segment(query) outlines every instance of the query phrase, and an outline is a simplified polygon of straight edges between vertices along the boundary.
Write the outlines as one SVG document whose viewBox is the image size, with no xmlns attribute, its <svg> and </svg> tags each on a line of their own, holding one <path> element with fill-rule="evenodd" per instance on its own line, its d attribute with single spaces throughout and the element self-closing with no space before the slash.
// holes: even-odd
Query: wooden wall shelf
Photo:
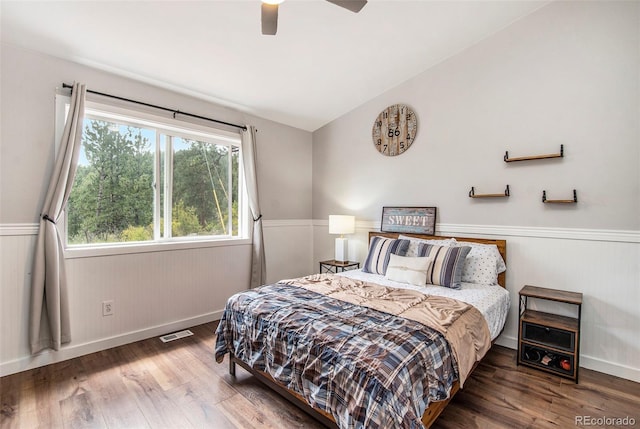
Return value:
<svg viewBox="0 0 640 429">
<path fill-rule="evenodd" d="M 545 190 L 543 190 L 542 198 L 542 202 L 545 203 L 552 203 L 569 204 L 576 203 L 578 202 L 577 197 L 577 193 L 575 189 L 573 191 L 573 199 L 559 199 L 553 200 L 547 199 Z"/>
<path fill-rule="evenodd" d="M 505 189 L 504 193 L 484 194 L 475 194 L 475 190 L 473 186 L 471 189 L 469 193 L 469 197 L 472 198 L 491 198 L 508 197 L 510 196 L 510 192 L 509 185 L 506 185 L 506 189 Z"/>
<path fill-rule="evenodd" d="M 541 155 L 527 156 L 520 157 L 510 158 L 507 150 L 505 153 L 504 160 L 506 162 L 512 162 L 532 160 L 536 160 L 556 158 L 560 158 L 564 156 L 564 145 L 560 145 L 560 152 L 558 153 Z"/>
</svg>

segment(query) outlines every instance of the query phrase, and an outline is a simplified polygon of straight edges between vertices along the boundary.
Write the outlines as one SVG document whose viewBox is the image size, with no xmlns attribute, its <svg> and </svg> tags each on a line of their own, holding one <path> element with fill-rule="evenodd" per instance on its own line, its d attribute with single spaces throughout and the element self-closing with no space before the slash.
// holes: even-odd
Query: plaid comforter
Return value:
<svg viewBox="0 0 640 429">
<path fill-rule="evenodd" d="M 257 370 L 268 373 L 279 383 L 303 396 L 310 405 L 333 415 L 340 428 L 422 428 L 421 417 L 429 402 L 446 399 L 457 376 L 457 367 L 449 346 L 442 334 L 420 323 L 386 313 L 339 300 L 298 287 L 282 284 L 273 284 L 237 294 L 229 299 L 217 331 L 215 358 L 219 363 L 229 351 Z"/>
</svg>

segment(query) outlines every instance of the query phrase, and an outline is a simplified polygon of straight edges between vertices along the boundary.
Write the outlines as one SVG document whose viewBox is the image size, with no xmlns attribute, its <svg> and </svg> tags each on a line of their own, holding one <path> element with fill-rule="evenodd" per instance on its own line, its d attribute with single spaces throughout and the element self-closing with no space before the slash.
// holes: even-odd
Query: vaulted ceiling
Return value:
<svg viewBox="0 0 640 429">
<path fill-rule="evenodd" d="M 4 1 L 0 2 L 2 41 L 205 99 L 268 119 L 306 130 L 313 131 L 367 101 L 496 32 L 547 3 L 543 1 L 442 0 L 435 1 L 372 0 L 357 14 L 322 0 L 288 0 L 279 6 L 278 35 L 268 37 L 260 33 L 260 0 L 198 1 Z"/>
</svg>

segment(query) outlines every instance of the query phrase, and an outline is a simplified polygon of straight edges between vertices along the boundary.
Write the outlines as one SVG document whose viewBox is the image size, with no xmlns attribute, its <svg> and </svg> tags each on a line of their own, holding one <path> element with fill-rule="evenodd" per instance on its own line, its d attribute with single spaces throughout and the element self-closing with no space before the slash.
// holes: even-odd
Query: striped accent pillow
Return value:
<svg viewBox="0 0 640 429">
<path fill-rule="evenodd" d="M 375 236 L 371 240 L 367 257 L 361 271 L 369 273 L 385 275 L 391 254 L 403 256 L 405 255 L 409 245 L 409 240 L 384 238 L 386 237 Z"/>
<path fill-rule="evenodd" d="M 441 246 L 425 243 L 421 243 L 418 249 L 418 256 L 423 257 L 429 257 L 433 259 L 433 262 L 427 273 L 427 284 L 431 284 L 443 286 L 459 290 L 461 281 L 462 273 L 466 257 L 471 249 L 469 246 L 451 247 Z"/>
</svg>

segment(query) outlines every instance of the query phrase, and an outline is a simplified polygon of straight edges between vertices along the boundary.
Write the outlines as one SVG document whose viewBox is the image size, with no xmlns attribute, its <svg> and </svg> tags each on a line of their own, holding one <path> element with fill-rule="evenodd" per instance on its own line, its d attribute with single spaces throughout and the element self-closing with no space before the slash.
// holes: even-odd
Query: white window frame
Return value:
<svg viewBox="0 0 640 429">
<path fill-rule="evenodd" d="M 241 139 L 239 134 L 187 121 L 164 117 L 149 113 L 95 101 L 87 98 L 85 105 L 85 117 L 98 117 L 139 126 L 148 126 L 166 133 L 179 133 L 180 137 L 186 137 L 216 144 L 223 142 L 240 147 L 239 168 L 239 181 L 238 236 L 222 236 L 174 237 L 166 238 L 166 230 L 162 239 L 142 242 L 99 243 L 76 245 L 66 244 L 67 232 L 67 220 L 64 212 L 59 222 L 64 239 L 65 257 L 69 259 L 77 258 L 138 253 L 250 244 L 252 231 L 250 213 L 245 185 Z M 71 97 L 61 94 L 56 94 L 55 103 L 55 152 L 57 156 Z M 160 186 L 156 186 L 154 193 L 154 237 L 158 236 L 155 229 L 160 225 L 155 220 L 159 215 L 160 205 L 157 200 L 160 194 Z M 159 168 L 160 157 L 156 155 L 155 168 Z M 169 162 L 171 156 L 165 152 L 165 162 Z M 160 151 L 160 142 L 156 141 L 156 151 Z M 134 123 L 129 119 L 135 118 Z"/>
</svg>

